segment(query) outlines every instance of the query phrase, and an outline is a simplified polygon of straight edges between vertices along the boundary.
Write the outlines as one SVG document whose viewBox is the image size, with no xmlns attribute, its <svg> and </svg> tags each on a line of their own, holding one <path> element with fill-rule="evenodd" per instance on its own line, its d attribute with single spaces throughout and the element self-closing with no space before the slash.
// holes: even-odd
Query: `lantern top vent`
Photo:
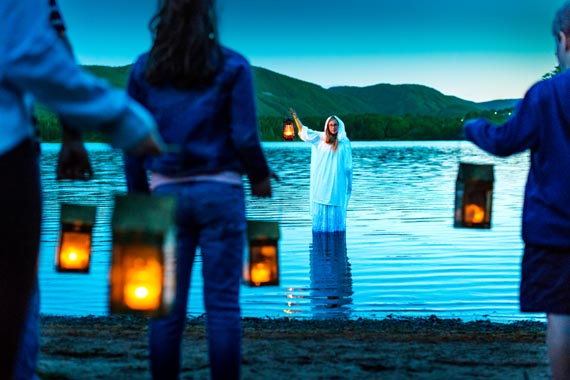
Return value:
<svg viewBox="0 0 570 380">
<path fill-rule="evenodd" d="M 78 222 L 84 224 L 91 225 L 95 224 L 96 206 L 81 205 L 65 203 L 61 203 L 61 216 L 60 218 L 62 223 L 66 223 L 73 224 Z"/>
<path fill-rule="evenodd" d="M 264 239 L 269 240 L 279 240 L 280 236 L 279 222 L 270 221 L 254 220 L 247 220 L 247 234 L 248 240 L 260 240 Z"/>
<path fill-rule="evenodd" d="M 477 164 L 467 163 L 461 162 L 459 168 L 457 180 L 460 181 L 471 180 L 494 181 L 494 172 L 492 164 Z"/>
</svg>

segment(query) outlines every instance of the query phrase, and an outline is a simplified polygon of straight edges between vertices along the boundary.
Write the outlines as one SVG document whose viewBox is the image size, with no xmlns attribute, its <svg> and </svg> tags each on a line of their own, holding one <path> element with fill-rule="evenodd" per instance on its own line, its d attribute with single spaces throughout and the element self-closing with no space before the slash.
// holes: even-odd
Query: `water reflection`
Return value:
<svg viewBox="0 0 570 380">
<path fill-rule="evenodd" d="M 241 288 L 242 315 L 246 317 L 300 317 L 381 318 L 387 314 L 424 315 L 469 319 L 487 317 L 497 321 L 530 318 L 518 311 L 518 290 L 521 252 L 520 225 L 524 187 L 529 165 L 528 153 L 503 159 L 489 156 L 471 144 L 455 142 L 353 142 L 354 187 L 348 211 L 346 236 L 312 235 L 309 207 L 310 144 L 293 143 L 263 143 L 271 167 L 279 174 L 281 180 L 274 183 L 274 196 L 270 199 L 252 198 L 248 180 L 246 186 L 247 218 L 279 220 L 281 225 L 280 254 L 281 287 Z M 56 181 L 54 170 L 60 144 L 43 144 L 42 161 L 42 179 L 44 190 L 44 212 L 40 261 L 40 283 L 42 290 L 42 313 L 72 315 L 106 315 L 108 306 L 108 277 L 111 255 L 111 221 L 114 195 L 126 192 L 121 154 L 102 144 L 87 144 L 96 174 L 90 182 Z M 452 216 L 456 176 L 460 161 L 495 164 L 495 179 L 493 228 L 484 232 L 453 228 Z M 60 203 L 73 203 L 98 206 L 93 235 L 93 253 L 90 275 L 59 274 L 53 270 L 53 257 L 57 242 Z M 204 313 L 201 276 L 192 276 L 189 313 L 195 317 Z M 197 261 L 194 273 L 201 273 L 201 261 Z M 350 246 L 350 264 L 346 254 Z"/>
<path fill-rule="evenodd" d="M 353 292 L 350 264 L 347 255 L 346 232 L 313 232 L 310 250 L 310 298 L 313 318 L 349 318 L 351 313 L 352 296 Z"/>
</svg>

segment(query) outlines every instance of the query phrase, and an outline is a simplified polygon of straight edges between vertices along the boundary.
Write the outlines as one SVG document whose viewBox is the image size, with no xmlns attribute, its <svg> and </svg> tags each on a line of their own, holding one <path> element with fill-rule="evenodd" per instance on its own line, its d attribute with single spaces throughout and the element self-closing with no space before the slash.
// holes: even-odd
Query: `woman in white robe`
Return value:
<svg viewBox="0 0 570 380">
<path fill-rule="evenodd" d="M 303 125 L 294 111 L 290 109 L 291 114 L 298 128 L 300 138 L 304 141 L 312 144 L 310 176 L 310 201 L 313 231 L 320 231 L 329 232 L 346 230 L 346 218 L 347 208 L 352 189 L 352 154 L 351 145 L 346 133 L 344 124 L 338 116 L 331 116 L 327 118 L 323 132 L 314 131 Z"/>
</svg>

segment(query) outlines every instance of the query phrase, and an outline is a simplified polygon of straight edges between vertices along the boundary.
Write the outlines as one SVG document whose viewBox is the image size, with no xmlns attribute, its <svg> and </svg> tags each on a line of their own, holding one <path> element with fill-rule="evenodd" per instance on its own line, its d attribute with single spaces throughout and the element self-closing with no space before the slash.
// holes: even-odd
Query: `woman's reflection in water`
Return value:
<svg viewBox="0 0 570 380">
<path fill-rule="evenodd" d="M 347 255 L 346 238 L 346 232 L 314 232 L 310 252 L 310 269 L 311 291 L 310 295 L 313 318 L 350 318 L 353 291 L 350 266 Z"/>
</svg>

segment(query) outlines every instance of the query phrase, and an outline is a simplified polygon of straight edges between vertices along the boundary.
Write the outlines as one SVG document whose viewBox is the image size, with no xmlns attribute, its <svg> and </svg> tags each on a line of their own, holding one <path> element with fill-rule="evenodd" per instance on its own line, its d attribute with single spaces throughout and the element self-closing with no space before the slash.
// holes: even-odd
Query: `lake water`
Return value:
<svg viewBox="0 0 570 380">
<path fill-rule="evenodd" d="M 520 313 L 518 303 L 519 268 L 523 245 L 520 236 L 522 199 L 528 168 L 528 153 L 504 159 L 492 157 L 467 142 L 353 142 L 354 181 L 352 198 L 349 205 L 346 234 L 312 234 L 309 210 L 309 179 L 310 145 L 298 142 L 263 144 L 270 164 L 282 180 L 274 185 L 274 196 L 271 200 L 251 198 L 248 185 L 247 213 L 249 218 L 277 220 L 281 226 L 280 255 L 281 285 L 277 287 L 251 288 L 242 286 L 242 315 L 246 317 L 351 318 L 383 318 L 390 314 L 397 316 L 426 316 L 434 314 L 441 318 L 484 319 L 501 322 L 525 319 L 542 319 L 543 315 Z M 108 274 L 111 256 L 110 222 L 114 194 L 126 192 L 121 155 L 104 144 L 88 144 L 96 176 L 91 182 L 55 181 L 54 169 L 59 144 L 43 144 L 42 165 L 45 207 L 40 259 L 41 311 L 47 314 L 70 315 L 108 315 Z M 61 202 L 97 205 L 91 271 L 88 275 L 55 273 L 53 262 Z M 455 182 L 459 161 L 495 164 L 495 182 L 491 230 L 456 229 L 452 227 Z M 196 317 L 204 312 L 201 288 L 201 264 L 198 256 L 191 287 L 189 314 Z"/>
</svg>

